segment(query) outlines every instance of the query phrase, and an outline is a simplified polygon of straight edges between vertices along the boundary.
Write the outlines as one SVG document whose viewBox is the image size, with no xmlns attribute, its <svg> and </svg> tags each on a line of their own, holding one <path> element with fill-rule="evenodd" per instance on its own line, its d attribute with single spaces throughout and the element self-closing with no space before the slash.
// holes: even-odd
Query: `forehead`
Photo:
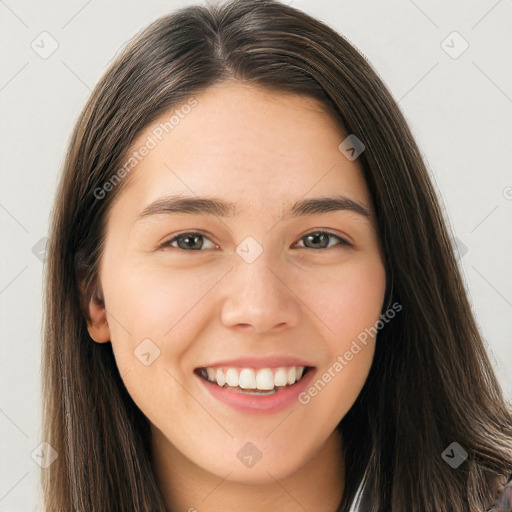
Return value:
<svg viewBox="0 0 512 512">
<path fill-rule="evenodd" d="M 245 206 L 272 202 L 279 209 L 290 202 L 290 195 L 294 200 L 310 195 L 342 193 L 370 206 L 366 185 L 358 161 L 349 161 L 337 148 L 346 136 L 334 117 L 318 100 L 296 94 L 277 92 L 231 81 L 218 84 L 172 108 L 149 126 L 139 135 L 127 153 L 151 145 L 129 175 L 128 191 L 137 192 L 141 199 L 152 200 L 165 193 L 181 193 L 189 195 L 214 195 Z"/>
</svg>

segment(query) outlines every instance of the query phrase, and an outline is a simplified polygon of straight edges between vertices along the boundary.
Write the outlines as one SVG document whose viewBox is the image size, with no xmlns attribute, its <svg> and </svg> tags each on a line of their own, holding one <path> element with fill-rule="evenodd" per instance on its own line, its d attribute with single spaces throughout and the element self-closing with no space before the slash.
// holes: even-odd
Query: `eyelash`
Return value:
<svg viewBox="0 0 512 512">
<path fill-rule="evenodd" d="M 170 247 L 186 252 L 200 252 L 204 249 L 196 250 L 188 250 L 177 247 L 171 246 L 171 243 L 182 237 L 193 235 L 193 236 L 198 235 L 211 241 L 206 235 L 200 232 L 195 232 L 186 232 L 176 235 L 172 238 L 162 244 L 160 247 L 164 249 Z M 298 240 L 302 240 L 308 236 L 313 235 L 326 235 L 332 238 L 336 238 L 340 241 L 339 246 L 351 247 L 353 245 L 336 234 L 325 231 L 313 231 L 306 234 Z M 333 247 L 328 247 L 321 249 L 315 249 L 307 247 L 300 247 L 302 248 L 316 251 L 321 250 L 325 250 Z"/>
</svg>

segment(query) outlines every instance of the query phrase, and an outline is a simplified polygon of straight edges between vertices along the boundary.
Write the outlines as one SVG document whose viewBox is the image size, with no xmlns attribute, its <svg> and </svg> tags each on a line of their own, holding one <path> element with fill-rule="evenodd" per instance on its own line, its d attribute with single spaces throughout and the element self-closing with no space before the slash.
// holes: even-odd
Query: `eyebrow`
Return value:
<svg viewBox="0 0 512 512">
<path fill-rule="evenodd" d="M 227 218 L 236 216 L 237 203 L 227 202 L 215 197 L 199 197 L 168 196 L 158 199 L 143 209 L 138 218 L 145 218 L 153 215 L 177 213 L 182 214 L 204 214 Z M 339 195 L 331 197 L 323 197 L 303 199 L 295 202 L 285 213 L 284 218 L 293 218 L 337 211 L 351 211 L 367 218 L 371 217 L 370 208 L 354 200 L 344 196 Z"/>
</svg>

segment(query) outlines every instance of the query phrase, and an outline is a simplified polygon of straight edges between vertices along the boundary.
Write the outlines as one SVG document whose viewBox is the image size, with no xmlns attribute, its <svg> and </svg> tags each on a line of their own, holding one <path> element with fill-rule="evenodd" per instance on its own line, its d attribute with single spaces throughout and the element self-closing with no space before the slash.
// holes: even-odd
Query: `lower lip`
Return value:
<svg viewBox="0 0 512 512">
<path fill-rule="evenodd" d="M 243 412 L 258 412 L 275 413 L 288 407 L 298 401 L 298 397 L 308 386 L 312 379 L 315 372 L 315 368 L 311 368 L 301 380 L 292 386 L 288 386 L 274 394 L 266 395 L 255 395 L 238 392 L 228 388 L 224 388 L 210 382 L 199 376 L 198 377 L 203 384 L 213 397 Z"/>
</svg>

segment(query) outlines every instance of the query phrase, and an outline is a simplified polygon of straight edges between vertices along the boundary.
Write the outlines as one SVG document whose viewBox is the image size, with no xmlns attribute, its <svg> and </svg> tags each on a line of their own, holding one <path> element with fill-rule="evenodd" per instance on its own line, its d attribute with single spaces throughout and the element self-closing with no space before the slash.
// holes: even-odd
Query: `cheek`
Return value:
<svg viewBox="0 0 512 512">
<path fill-rule="evenodd" d="M 351 279 L 334 281 L 322 288 L 322 294 L 317 296 L 316 306 L 322 321 L 319 325 L 324 325 L 326 333 L 325 338 L 326 356 L 312 383 L 299 398 L 299 402 L 307 407 L 312 417 L 321 418 L 330 428 L 334 428 L 350 409 L 359 395 L 365 383 L 370 370 L 375 350 L 376 332 L 375 327 L 379 321 L 385 285 L 385 274 L 377 269 L 375 272 L 351 273 Z M 315 424 L 314 428 L 321 428 Z"/>
<path fill-rule="evenodd" d="M 309 409 L 310 418 L 323 418 L 323 423 L 328 425 L 330 429 L 334 429 L 339 422 L 347 413 L 353 405 L 360 393 L 368 376 L 374 352 L 374 343 L 369 343 L 365 346 L 360 345 L 353 353 L 349 350 L 352 355 L 350 361 L 345 358 L 346 351 L 339 355 L 328 365 L 320 370 L 311 384 L 299 398 L 300 403 Z"/>
<path fill-rule="evenodd" d="M 368 328 L 375 325 L 379 318 L 384 298 L 386 279 L 384 267 L 377 255 L 370 258 L 354 259 L 336 270 L 333 266 L 329 273 L 324 273 L 321 277 L 310 275 L 307 280 L 298 276 L 296 281 L 301 283 L 300 295 L 319 320 L 332 351 L 339 353 L 348 349 L 351 341 Z"/>
<path fill-rule="evenodd" d="M 332 300 L 323 302 L 321 311 L 326 311 L 326 321 L 335 333 L 327 338 L 329 343 L 330 361 L 323 372 L 318 376 L 320 380 L 316 387 L 321 389 L 326 388 L 324 400 L 328 407 L 338 411 L 340 419 L 346 414 L 355 401 L 366 381 L 373 359 L 377 330 L 384 298 L 386 280 L 385 271 L 380 259 L 376 259 L 367 264 L 355 265 L 337 281 L 332 283 L 328 293 Z"/>
<path fill-rule="evenodd" d="M 326 357 L 311 386 L 303 395 L 301 403 L 308 404 L 319 415 L 324 411 L 332 411 L 332 418 L 336 424 L 348 411 L 358 396 L 366 380 L 372 363 L 375 346 L 376 326 L 379 321 L 384 298 L 386 280 L 385 271 L 380 258 L 376 257 L 367 260 L 356 259 L 335 271 L 329 273 L 329 278 L 316 279 L 316 287 L 303 286 L 302 291 L 305 301 L 315 313 L 319 320 L 318 324 L 323 332 L 327 350 Z"/>
<path fill-rule="evenodd" d="M 122 362 L 122 355 L 133 356 L 133 352 L 143 340 L 150 339 L 163 351 L 177 356 L 186 350 L 200 323 L 197 317 L 207 298 L 207 292 L 219 279 L 216 272 L 208 272 L 197 269 L 187 271 L 167 268 L 138 261 L 122 263 L 115 266 L 110 265 L 111 271 L 102 276 L 102 283 L 111 334 L 111 342 L 119 357 L 118 362 Z"/>
<path fill-rule="evenodd" d="M 134 263 L 127 261 L 108 267 L 112 269 L 101 277 L 111 336 L 111 342 L 117 365 L 129 394 L 141 410 L 152 419 L 162 411 L 176 408 L 185 412 L 192 406 L 183 400 L 181 388 L 176 382 L 187 382 L 190 363 L 188 354 L 201 326 L 201 308 L 205 302 L 200 300 L 215 283 L 215 275 L 204 275 L 200 272 L 185 272 L 141 262 Z"/>
</svg>

